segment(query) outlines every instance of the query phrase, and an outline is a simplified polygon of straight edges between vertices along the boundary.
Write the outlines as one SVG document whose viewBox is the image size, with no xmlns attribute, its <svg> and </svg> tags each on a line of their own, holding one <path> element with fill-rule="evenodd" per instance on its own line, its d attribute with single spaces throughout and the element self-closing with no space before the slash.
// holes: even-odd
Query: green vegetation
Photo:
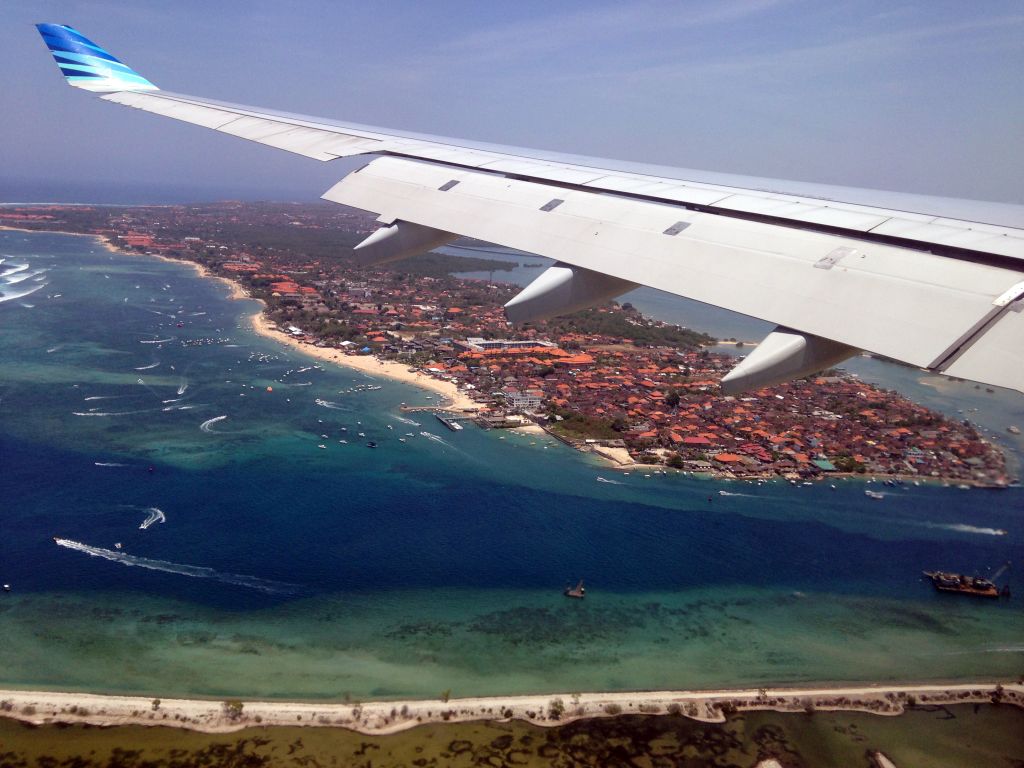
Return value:
<svg viewBox="0 0 1024 768">
<path fill-rule="evenodd" d="M 549 427 L 551 431 L 571 439 L 600 439 L 604 440 L 621 439 L 621 434 L 615 430 L 611 421 L 582 414 L 571 410 L 560 408 L 552 408 L 549 412 L 549 416 L 562 416 L 562 421 L 553 420 Z"/>
<path fill-rule="evenodd" d="M 605 308 L 594 308 L 581 311 L 564 317 L 552 319 L 547 322 L 547 330 L 554 335 L 572 333 L 597 334 L 619 339 L 630 340 L 638 346 L 661 346 L 682 349 L 690 349 L 703 345 L 714 343 L 715 339 L 707 334 L 671 325 L 665 325 L 646 319 L 638 311 L 627 309 L 625 304 L 620 312 L 612 312 Z"/>
<path fill-rule="evenodd" d="M 561 698 L 554 698 L 549 703 L 548 711 L 550 719 L 557 720 L 561 719 L 565 711 L 565 704 Z"/>
<path fill-rule="evenodd" d="M 865 464 L 856 460 L 850 456 L 840 456 L 832 459 L 832 464 L 839 470 L 843 472 L 850 472 L 863 473 L 867 470 Z"/>
</svg>

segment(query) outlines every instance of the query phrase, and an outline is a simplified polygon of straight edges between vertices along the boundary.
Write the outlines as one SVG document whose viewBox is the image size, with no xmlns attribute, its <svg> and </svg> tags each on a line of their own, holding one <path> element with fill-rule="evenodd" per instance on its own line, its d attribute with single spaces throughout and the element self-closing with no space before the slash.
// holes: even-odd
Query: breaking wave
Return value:
<svg viewBox="0 0 1024 768">
<path fill-rule="evenodd" d="M 158 522 L 161 523 L 166 523 L 166 517 L 163 511 L 158 508 L 151 507 L 144 510 L 148 513 L 146 518 L 139 526 L 139 530 L 146 530 L 153 524 Z"/>
<path fill-rule="evenodd" d="M 145 340 L 141 340 L 140 343 L 145 344 L 161 344 L 171 342 L 175 339 L 171 338 L 165 338 L 167 339 Z"/>
<path fill-rule="evenodd" d="M 228 415 L 222 415 L 207 420 L 200 424 L 200 430 L 206 433 L 213 433 L 212 425 L 226 419 Z"/>
<path fill-rule="evenodd" d="M 115 462 L 100 462 L 98 461 L 93 463 L 95 466 L 104 467 L 124 467 L 128 466 L 127 464 Z"/>
<path fill-rule="evenodd" d="M 0 303 L 22 298 L 31 294 L 39 290 L 47 285 L 47 283 L 41 283 L 33 287 L 20 291 L 9 293 L 3 293 L 0 297 Z"/>
<path fill-rule="evenodd" d="M 135 556 L 122 552 L 95 547 L 76 541 L 55 537 L 54 542 L 59 546 L 130 567 L 136 567 L 196 578 L 205 578 L 236 586 L 244 587 L 271 594 L 293 594 L 300 588 L 296 585 L 266 580 L 251 576 L 220 572 L 208 567 L 180 564 L 162 560 Z"/>
<path fill-rule="evenodd" d="M 139 371 L 152 369 L 160 365 L 160 362 L 154 362 L 154 363 L 144 366 L 134 368 L 134 370 Z"/>
<path fill-rule="evenodd" d="M 6 278 L 11 275 L 13 275 L 28 269 L 30 265 L 26 263 L 24 264 L 15 264 L 1 272 L 0 273 L 0 278 Z"/>
<path fill-rule="evenodd" d="M 8 285 L 14 285 L 29 279 L 43 275 L 47 270 L 43 269 L 39 269 L 37 270 L 24 272 L 13 277 L 5 278 L 5 283 Z"/>
</svg>

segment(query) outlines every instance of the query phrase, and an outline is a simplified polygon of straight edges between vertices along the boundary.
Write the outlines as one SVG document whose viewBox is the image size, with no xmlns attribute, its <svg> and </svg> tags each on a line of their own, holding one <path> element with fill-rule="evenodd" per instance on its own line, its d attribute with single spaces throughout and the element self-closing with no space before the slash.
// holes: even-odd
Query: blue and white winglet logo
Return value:
<svg viewBox="0 0 1024 768">
<path fill-rule="evenodd" d="M 76 87 L 96 92 L 139 91 L 159 90 L 155 85 L 138 74 L 111 54 L 85 37 L 69 26 L 53 24 L 36 24 L 37 28 L 69 84 Z"/>
</svg>

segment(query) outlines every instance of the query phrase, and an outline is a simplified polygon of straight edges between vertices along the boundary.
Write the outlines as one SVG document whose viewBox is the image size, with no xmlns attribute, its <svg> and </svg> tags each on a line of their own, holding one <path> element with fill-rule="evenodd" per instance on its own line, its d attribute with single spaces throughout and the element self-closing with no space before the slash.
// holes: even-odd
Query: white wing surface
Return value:
<svg viewBox="0 0 1024 768">
<path fill-rule="evenodd" d="M 1024 391 L 1024 207 L 824 186 L 628 164 L 435 137 L 269 111 L 161 91 L 71 28 L 40 24 L 40 30 L 71 84 L 100 92 L 105 100 L 194 124 L 323 161 L 367 153 L 380 156 L 327 191 L 323 198 L 377 213 L 384 227 L 355 249 L 363 263 L 374 264 L 421 253 L 463 235 L 554 258 L 559 262 L 506 306 L 509 318 L 518 322 L 572 311 L 646 285 L 776 323 L 780 327 L 723 381 L 725 391 L 739 391 L 814 372 L 862 350 L 949 375 Z M 126 71 L 108 68 L 90 78 L 61 60 L 76 52 L 103 53 Z"/>
</svg>

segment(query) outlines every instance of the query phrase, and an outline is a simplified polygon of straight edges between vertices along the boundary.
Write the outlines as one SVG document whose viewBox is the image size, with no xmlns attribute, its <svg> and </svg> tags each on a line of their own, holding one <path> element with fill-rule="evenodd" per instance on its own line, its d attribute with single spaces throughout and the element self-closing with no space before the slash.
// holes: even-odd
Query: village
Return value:
<svg viewBox="0 0 1024 768">
<path fill-rule="evenodd" d="M 838 370 L 736 397 L 721 395 L 718 383 L 736 359 L 710 350 L 714 340 L 702 333 L 647 319 L 628 304 L 612 304 L 517 329 L 506 320 L 501 307 L 519 289 L 500 280 L 508 262 L 432 254 L 378 269 L 358 268 L 349 256 L 351 247 L 377 228 L 372 216 L 338 206 L 222 203 L 211 205 L 110 208 L 50 206 L 0 208 L 0 225 L 97 234 L 123 250 L 197 262 L 214 274 L 230 278 L 266 304 L 266 315 L 279 329 L 306 344 L 391 360 L 455 384 L 477 404 L 474 415 L 484 428 L 519 427 L 533 422 L 564 442 L 627 466 L 636 463 L 745 479 L 783 478 L 795 482 L 846 474 L 890 479 L 1001 487 L 1010 483 L 1002 453 L 968 423 L 955 421 Z M 488 272 L 489 279 L 462 279 L 452 272 Z"/>
</svg>

